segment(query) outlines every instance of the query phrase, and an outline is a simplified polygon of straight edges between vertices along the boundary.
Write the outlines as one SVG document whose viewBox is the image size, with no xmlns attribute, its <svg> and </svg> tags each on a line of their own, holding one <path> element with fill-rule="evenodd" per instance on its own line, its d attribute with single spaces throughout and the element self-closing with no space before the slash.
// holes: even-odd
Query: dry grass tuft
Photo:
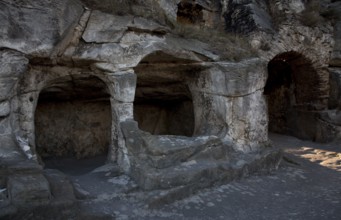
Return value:
<svg viewBox="0 0 341 220">
<path fill-rule="evenodd" d="M 196 39 L 203 42 L 208 44 L 210 48 L 215 54 L 219 55 L 221 60 L 238 61 L 246 58 L 255 57 L 256 53 L 251 47 L 248 37 L 233 33 L 228 33 L 223 30 L 216 30 L 209 28 L 183 24 L 175 24 L 173 31 L 173 33 L 178 35 L 183 38 Z"/>
</svg>

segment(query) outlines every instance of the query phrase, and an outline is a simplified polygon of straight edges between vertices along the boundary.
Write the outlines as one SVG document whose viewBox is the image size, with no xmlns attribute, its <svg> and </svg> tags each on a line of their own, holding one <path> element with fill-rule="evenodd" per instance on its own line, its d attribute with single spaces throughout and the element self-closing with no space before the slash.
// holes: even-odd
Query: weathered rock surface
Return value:
<svg viewBox="0 0 341 220">
<path fill-rule="evenodd" d="M 340 108 L 341 98 L 341 68 L 329 68 L 330 76 L 330 91 L 329 108 L 333 109 L 338 108 Z"/>
<path fill-rule="evenodd" d="M 223 143 L 217 136 L 203 136 L 190 138 L 171 136 L 154 136 L 139 130 L 135 121 L 126 121 L 121 124 L 130 160 L 131 170 L 131 175 L 141 188 L 146 190 L 159 189 L 165 189 L 177 187 L 184 188 L 192 188 L 189 192 L 193 192 L 203 187 L 207 187 L 218 181 L 224 182 L 261 170 L 260 167 L 264 166 L 276 169 L 280 157 L 280 153 L 266 150 L 255 153 L 241 154 L 234 150 L 229 143 Z"/>
<path fill-rule="evenodd" d="M 51 195 L 54 199 L 54 203 L 67 204 L 67 203 L 72 204 L 76 200 L 74 191 L 74 187 L 70 180 L 67 178 L 65 174 L 60 171 L 56 170 L 46 169 L 44 171 L 44 175 L 47 180 L 49 184 Z"/>
<path fill-rule="evenodd" d="M 40 205 L 48 203 L 51 197 L 50 192 L 50 188 L 49 184 L 43 175 L 39 174 L 23 174 L 19 175 L 13 175 L 9 177 L 8 183 L 9 197 L 15 205 L 22 205 L 27 206 L 27 204 L 34 205 Z"/>
<path fill-rule="evenodd" d="M 70 156 L 74 155 L 78 158 L 82 158 L 105 154 L 106 154 L 110 145 L 111 109 L 109 100 L 103 100 L 85 104 L 81 101 L 69 101 L 57 104 L 53 103 L 41 103 L 36 110 L 36 118 L 35 122 L 36 134 L 36 143 L 37 151 L 41 157 L 57 157 Z"/>
<path fill-rule="evenodd" d="M 228 0 L 221 1 L 222 6 L 222 10 L 223 16 L 225 20 L 225 26 L 228 31 L 240 33 L 244 34 L 248 34 L 254 31 L 258 31 L 273 32 L 274 29 L 271 18 L 268 11 L 267 4 L 265 1 L 256 1 L 248 0 L 244 1 Z"/>
<path fill-rule="evenodd" d="M 340 17 L 341 9 L 341 3 L 339 2 L 335 2 L 329 6 L 331 11 L 335 14 L 334 17 L 335 21 L 334 30 L 334 35 L 335 43 L 332 55 L 331 56 L 330 66 L 336 66 L 340 67 L 341 65 L 341 15 Z"/>
<path fill-rule="evenodd" d="M 92 11 L 90 17 L 90 21 L 87 25 L 82 37 L 87 43 L 117 43 L 121 39 L 123 35 L 128 29 L 128 25 L 133 23 L 133 16 L 116 16 L 100 12 L 101 11 Z M 103 21 L 108 21 L 104 23 Z"/>
<path fill-rule="evenodd" d="M 145 190 L 177 188 L 190 193 L 216 183 L 225 182 L 262 170 L 276 169 L 281 155 L 268 147 L 268 114 L 268 104 L 263 91 L 270 78 L 277 79 L 283 69 L 279 63 L 284 63 L 292 79 L 288 84 L 289 98 L 284 95 L 268 97 L 287 99 L 290 106 L 283 116 L 287 120 L 286 129 L 294 135 L 321 141 L 331 141 L 340 136 L 338 103 L 340 99 L 339 67 L 339 22 L 334 23 L 336 43 L 333 49 L 332 25 L 326 21 L 309 26 L 300 19 L 309 7 L 302 1 L 220 1 L 198 1 L 163 0 L 133 1 L 63 0 L 58 2 L 25 0 L 13 1 L 5 0 L 0 3 L 0 76 L 0 156 L 3 164 L 0 171 L 7 177 L 0 179 L 0 186 L 6 185 L 10 200 L 14 205 L 37 204 L 49 204 L 59 200 L 71 203 L 75 200 L 72 184 L 58 171 L 43 171 L 39 165 L 48 157 L 68 156 L 80 158 L 106 154 L 109 163 L 117 165 L 122 172 L 135 180 Z M 267 88 L 283 87 L 280 80 Z M 328 65 L 334 66 L 329 76 Z M 275 67 L 269 69 L 270 61 Z M 69 194 L 64 197 L 57 197 L 61 194 Z M 233 32 L 230 36 L 226 31 Z"/>
<path fill-rule="evenodd" d="M 8 49 L 1 49 L 0 52 L 0 100 L 2 101 L 10 98 L 11 97 L 17 81 L 21 75 L 25 73 L 27 69 L 28 61 L 24 54 Z"/>
<path fill-rule="evenodd" d="M 83 10 L 82 5 L 77 1 L 67 1 L 65 0 L 56 2 L 44 1 L 15 1 L 5 0 L 0 3 L 2 9 L 0 13 L 1 24 L 0 45 L 1 48 L 9 48 L 34 56 L 45 57 L 50 55 L 57 44 L 64 38 L 66 34 L 77 22 Z"/>
<path fill-rule="evenodd" d="M 17 145 L 17 144 L 12 135 L 8 134 L 3 134 L 1 135 L 0 136 L 1 146 L 0 159 L 6 161 L 8 160 L 19 159 L 17 158 L 22 159 L 24 156 L 21 150 Z M 5 127 L 8 128 L 9 126 L 9 124 L 8 121 L 6 125 L 5 123 Z"/>
<path fill-rule="evenodd" d="M 0 105 L 0 117 L 5 117 L 9 115 L 11 110 L 10 107 L 10 103 L 7 101 L 3 101 L 5 102 L 1 102 Z"/>
</svg>

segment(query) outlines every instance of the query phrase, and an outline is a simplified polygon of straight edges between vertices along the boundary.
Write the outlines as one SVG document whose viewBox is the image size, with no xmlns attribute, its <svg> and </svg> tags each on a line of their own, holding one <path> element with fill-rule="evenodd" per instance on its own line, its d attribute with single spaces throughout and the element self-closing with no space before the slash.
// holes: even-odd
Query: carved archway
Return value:
<svg viewBox="0 0 341 220">
<path fill-rule="evenodd" d="M 108 151 L 107 161 L 111 163 L 119 163 L 119 155 L 124 149 L 124 142 L 120 130 L 120 121 L 128 119 L 133 119 L 132 104 L 133 96 L 130 94 L 131 88 L 135 83 L 135 75 L 130 71 L 121 72 L 111 74 L 107 74 L 96 70 L 92 71 L 76 68 L 71 69 L 67 67 L 56 66 L 51 68 L 35 66 L 21 79 L 18 100 L 18 109 L 17 120 L 19 129 L 16 132 L 16 137 L 21 148 L 25 149 L 25 153 L 28 158 L 38 158 L 36 144 L 36 130 L 35 125 L 36 107 L 45 102 L 52 97 L 54 101 L 53 105 L 58 106 L 58 102 L 70 98 L 77 99 L 76 97 L 80 98 L 79 102 L 86 102 L 92 106 L 91 99 L 93 98 L 106 102 L 106 106 L 110 103 L 110 110 L 106 109 L 111 113 L 107 120 L 111 125 L 109 129 L 110 143 L 107 147 Z M 92 93 L 92 89 L 96 89 L 99 96 L 95 96 L 96 92 Z M 98 127 L 98 122 L 94 122 L 91 126 Z M 80 108 L 80 111 L 86 111 L 90 108 Z M 69 103 L 69 108 L 74 107 Z"/>
<path fill-rule="evenodd" d="M 71 77 L 70 76 L 57 78 L 48 84 L 41 90 L 35 112 L 35 122 L 36 148 L 38 155 L 43 158 L 75 158 L 79 159 L 100 156 L 106 157 L 111 141 L 111 125 L 112 121 L 111 116 L 110 96 L 105 83 L 97 77 L 89 75 L 77 75 Z"/>
<path fill-rule="evenodd" d="M 264 93 L 267 97 L 269 118 L 269 131 L 278 133 L 289 134 L 307 139 L 306 134 L 310 133 L 312 136 L 314 132 L 309 119 L 313 116 L 312 112 L 326 108 L 321 102 L 321 98 L 325 97 L 324 91 L 320 90 L 318 86 L 321 84 L 321 78 L 313 66 L 310 60 L 300 53 L 293 51 L 286 52 L 276 55 L 268 64 L 268 78 L 264 89 Z"/>
<path fill-rule="evenodd" d="M 181 23 L 188 24 L 199 24 L 203 22 L 204 22 L 203 15 L 203 8 L 201 5 L 197 4 L 193 1 L 186 0 L 182 0 L 177 6 L 178 7 L 177 12 L 177 21 Z"/>
</svg>

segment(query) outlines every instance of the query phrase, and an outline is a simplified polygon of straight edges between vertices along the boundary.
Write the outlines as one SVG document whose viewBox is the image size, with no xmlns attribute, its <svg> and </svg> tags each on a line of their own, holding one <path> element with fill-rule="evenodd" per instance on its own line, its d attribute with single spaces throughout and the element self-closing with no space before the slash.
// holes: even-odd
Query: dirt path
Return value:
<svg viewBox="0 0 341 220">
<path fill-rule="evenodd" d="M 84 202 L 81 206 L 85 216 L 105 216 L 109 219 L 133 219 L 155 220 L 160 219 L 194 219 L 198 220 L 219 219 L 281 219 L 285 220 L 290 219 L 314 219 L 318 220 L 325 219 L 341 219 L 341 145 L 336 144 L 320 144 L 304 141 L 287 136 L 272 134 L 271 139 L 276 147 L 281 148 L 284 152 L 284 159 L 278 171 L 266 176 L 255 176 L 218 187 L 206 189 L 199 193 L 188 198 L 169 205 L 164 205 L 160 208 L 153 210 L 146 207 L 145 195 L 139 191 L 134 192 L 134 186 L 126 187 L 130 180 L 125 176 L 102 179 L 99 174 L 97 178 L 104 183 L 94 191 L 90 189 L 91 193 L 98 193 L 95 199 Z M 83 176 L 77 180 L 86 184 L 88 177 Z M 120 193 L 124 188 L 132 193 L 125 195 Z M 117 191 L 110 190 L 115 183 Z"/>
<path fill-rule="evenodd" d="M 112 167 L 102 167 L 90 173 L 78 172 L 70 172 L 70 177 L 86 198 L 77 205 L 77 215 L 71 213 L 67 219 L 80 219 L 85 220 L 89 219 L 150 220 L 182 220 L 216 220 L 220 219 L 227 220 L 256 220 L 260 219 L 301 220 L 341 219 L 341 143 L 327 144 L 319 144 L 301 140 L 287 136 L 271 134 L 271 139 L 275 147 L 284 150 L 284 158 L 278 170 L 270 175 L 252 176 L 248 178 L 217 187 L 203 190 L 199 193 L 180 201 L 167 205 L 162 205 L 157 209 L 151 209 L 146 206 L 148 198 L 145 193 L 139 191 L 134 183 L 126 176 L 118 176 Z M 40 218 L 31 213 L 32 219 L 44 219 L 46 215 Z M 81 165 L 82 170 L 86 169 Z"/>
</svg>

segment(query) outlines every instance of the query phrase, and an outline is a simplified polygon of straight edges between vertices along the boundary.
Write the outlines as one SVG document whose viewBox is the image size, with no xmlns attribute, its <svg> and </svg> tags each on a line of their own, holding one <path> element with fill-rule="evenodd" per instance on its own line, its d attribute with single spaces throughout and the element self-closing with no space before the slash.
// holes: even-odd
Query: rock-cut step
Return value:
<svg viewBox="0 0 341 220">
<path fill-rule="evenodd" d="M 261 172 L 268 172 L 277 169 L 279 163 L 281 158 L 281 152 L 271 149 L 265 149 L 264 151 L 246 154 L 234 153 L 229 160 L 213 160 L 201 159 L 184 162 L 176 166 L 170 167 L 163 169 L 137 169 L 135 175 L 140 187 L 146 190 L 159 189 L 166 189 L 189 186 L 192 189 L 188 189 L 189 193 L 196 190 L 218 184 L 227 183 L 231 181 L 248 175 L 252 173 Z"/>
<path fill-rule="evenodd" d="M 142 138 L 144 141 L 146 148 L 146 157 L 148 158 L 146 162 L 148 163 L 150 167 L 158 169 L 164 169 L 180 165 L 181 169 L 189 164 L 196 163 L 196 161 L 201 159 L 210 160 L 228 160 L 230 155 L 233 150 L 231 146 L 224 146 L 220 139 L 215 136 L 187 137 L 180 136 L 162 135 L 143 135 Z"/>
</svg>

